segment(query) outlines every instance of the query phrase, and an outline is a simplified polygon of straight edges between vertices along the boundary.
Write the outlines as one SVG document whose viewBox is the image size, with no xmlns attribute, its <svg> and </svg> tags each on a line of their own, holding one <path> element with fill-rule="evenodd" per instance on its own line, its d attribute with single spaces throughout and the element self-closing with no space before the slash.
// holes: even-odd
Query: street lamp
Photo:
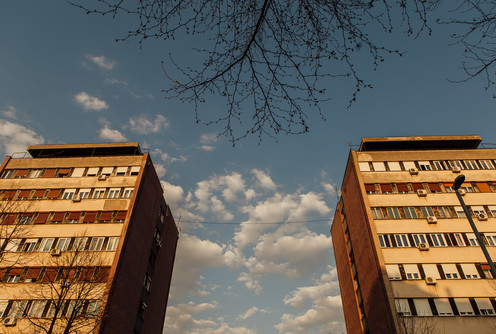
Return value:
<svg viewBox="0 0 496 334">
<path fill-rule="evenodd" d="M 454 181 L 452 188 L 453 188 L 455 192 L 469 222 L 472 228 L 478 242 L 489 264 L 493 278 L 496 278 L 496 268 L 479 233 L 469 211 L 461 195 L 458 190 L 465 180 L 465 175 L 459 175 Z"/>
</svg>

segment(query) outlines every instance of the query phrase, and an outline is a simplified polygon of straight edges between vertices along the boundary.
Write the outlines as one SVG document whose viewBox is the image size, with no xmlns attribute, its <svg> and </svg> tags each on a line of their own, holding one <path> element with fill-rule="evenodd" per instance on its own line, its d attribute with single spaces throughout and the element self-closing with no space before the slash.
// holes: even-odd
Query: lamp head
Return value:
<svg viewBox="0 0 496 334">
<path fill-rule="evenodd" d="M 462 174 L 461 173 L 454 181 L 453 186 L 452 186 L 454 190 L 458 190 L 461 186 L 465 180 L 465 176 Z"/>
</svg>

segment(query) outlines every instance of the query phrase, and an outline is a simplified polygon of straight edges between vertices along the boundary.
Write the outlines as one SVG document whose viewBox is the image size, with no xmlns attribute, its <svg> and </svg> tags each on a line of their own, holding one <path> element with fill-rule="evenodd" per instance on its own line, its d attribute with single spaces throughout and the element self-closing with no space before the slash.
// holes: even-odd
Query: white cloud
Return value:
<svg viewBox="0 0 496 334">
<path fill-rule="evenodd" d="M 161 183 L 164 188 L 164 196 L 166 201 L 169 205 L 171 209 L 172 213 L 175 218 L 177 224 L 179 221 L 179 217 L 184 220 L 189 221 L 202 221 L 201 217 L 191 212 L 191 210 L 194 205 L 191 201 L 192 196 L 190 192 L 186 194 L 181 186 L 174 185 L 170 183 L 165 181 L 161 181 Z M 187 228 L 190 225 L 186 225 Z"/>
<path fill-rule="evenodd" d="M 253 169 L 252 172 L 255 176 L 257 180 L 259 186 L 260 186 L 265 189 L 271 190 L 275 190 L 276 186 L 269 175 L 262 171 L 257 169 Z"/>
<path fill-rule="evenodd" d="M 108 109 L 108 105 L 105 101 L 93 96 L 92 96 L 85 92 L 81 92 L 77 94 L 76 94 L 74 98 L 76 102 L 82 105 L 85 110 L 93 110 L 98 111 L 106 109 Z"/>
<path fill-rule="evenodd" d="M 146 134 L 157 133 L 162 129 L 166 129 L 169 125 L 168 121 L 163 115 L 157 114 L 154 120 L 148 119 L 146 115 L 142 115 L 135 117 L 131 117 L 128 122 L 128 126 L 130 130 L 136 133 L 142 134 Z"/>
<path fill-rule="evenodd" d="M 187 161 L 187 157 L 183 156 L 175 157 L 170 156 L 168 153 L 162 151 L 161 149 L 157 148 L 152 151 L 151 152 L 151 153 L 153 156 L 158 158 L 164 162 L 185 162 Z"/>
<path fill-rule="evenodd" d="M 221 267 L 225 264 L 224 255 L 225 246 L 208 240 L 202 240 L 197 237 L 182 233 L 178 241 L 172 281 L 171 294 L 171 300 L 181 300 L 186 296 L 190 294 L 196 294 L 200 292 L 200 285 L 199 281 L 201 273 L 211 268 Z"/>
<path fill-rule="evenodd" d="M 86 58 L 91 61 L 95 64 L 104 69 L 108 70 L 112 70 L 117 63 L 116 61 L 107 59 L 103 56 L 96 56 L 86 55 Z"/>
<path fill-rule="evenodd" d="M 128 86 L 128 82 L 127 81 L 114 78 L 108 78 L 104 80 L 105 85 L 106 84 L 110 84 L 121 85 L 126 87 Z"/>
<path fill-rule="evenodd" d="M 162 164 L 155 162 L 154 165 L 157 175 L 160 178 L 164 177 L 167 171 L 167 170 Z"/>
<path fill-rule="evenodd" d="M 258 307 L 254 306 L 250 308 L 245 312 L 246 313 L 241 314 L 236 318 L 239 320 L 245 320 L 251 317 L 258 312 L 261 313 L 270 313 L 270 310 L 266 309 L 259 309 Z"/>
<path fill-rule="evenodd" d="M 215 150 L 215 146 L 207 145 L 204 145 L 200 146 L 203 150 L 208 151 L 210 152 Z"/>
<path fill-rule="evenodd" d="M 39 135 L 34 131 L 20 124 L 12 122 L 2 119 L 0 119 L 0 144 L 2 147 L 4 155 L 10 155 L 15 152 L 26 152 L 27 146 L 34 144 L 43 144 L 45 140 L 41 135 Z"/>
<path fill-rule="evenodd" d="M 211 145 L 218 141 L 218 135 L 217 135 L 214 133 L 208 133 L 206 134 L 202 134 L 200 137 L 200 143 L 204 145 L 199 146 L 201 147 L 200 148 L 206 151 L 211 151 L 215 150 L 215 146 Z"/>
<path fill-rule="evenodd" d="M 5 109 L 1 111 L 2 115 L 5 117 L 12 119 L 16 119 L 16 113 L 17 111 L 15 107 L 11 105 L 7 105 Z"/>
<path fill-rule="evenodd" d="M 286 313 L 282 315 L 280 323 L 275 326 L 280 333 L 291 333 L 300 334 L 312 332 L 319 332 L 323 334 L 331 332 L 345 332 L 343 312 L 342 311 L 341 298 L 339 295 L 339 286 L 335 269 L 333 269 L 328 272 L 323 274 L 312 286 L 299 287 L 284 299 L 285 304 L 296 308 L 301 309 L 309 302 L 310 308 L 298 315 Z"/>
<path fill-rule="evenodd" d="M 184 304 L 180 304 L 173 306 L 168 306 L 166 313 L 167 314 L 166 319 L 164 333 L 189 333 L 188 331 L 194 326 L 215 325 L 215 322 L 200 320 L 195 320 L 198 314 L 207 311 L 218 308 L 218 303 L 214 302 L 210 303 L 205 303 L 195 304 L 191 302 Z"/>
<path fill-rule="evenodd" d="M 127 140 L 126 138 L 120 131 L 113 129 L 110 128 L 110 123 L 104 119 L 101 119 L 100 122 L 104 124 L 103 125 L 99 132 L 99 136 L 101 139 L 108 140 L 114 142 L 123 142 Z"/>
</svg>

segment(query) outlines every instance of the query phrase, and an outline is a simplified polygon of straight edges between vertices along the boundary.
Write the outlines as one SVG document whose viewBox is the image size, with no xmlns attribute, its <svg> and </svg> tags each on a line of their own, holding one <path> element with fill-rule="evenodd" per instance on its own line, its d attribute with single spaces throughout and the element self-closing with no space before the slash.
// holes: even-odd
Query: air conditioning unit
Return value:
<svg viewBox="0 0 496 334">
<path fill-rule="evenodd" d="M 420 244 L 419 242 L 418 249 L 421 251 L 427 251 L 429 250 L 429 246 L 428 243 L 422 242 Z"/>
<path fill-rule="evenodd" d="M 437 218 L 434 216 L 429 216 L 428 215 L 427 220 L 429 224 L 433 224 L 437 223 Z"/>
<path fill-rule="evenodd" d="M 105 181 L 107 179 L 107 175 L 100 175 L 96 178 L 100 181 Z"/>
<path fill-rule="evenodd" d="M 419 189 L 418 191 L 417 189 L 417 194 L 419 197 L 423 197 L 427 196 L 427 191 L 424 189 Z"/>
<path fill-rule="evenodd" d="M 425 280 L 427 285 L 436 285 L 437 281 L 436 278 L 432 277 L 426 277 Z"/>
<path fill-rule="evenodd" d="M 5 326 L 15 326 L 17 321 L 18 320 L 14 317 L 8 317 L 3 320 L 4 327 Z"/>
<path fill-rule="evenodd" d="M 53 256 L 60 256 L 62 252 L 61 251 L 60 249 L 53 249 L 50 251 L 50 255 Z"/>
<path fill-rule="evenodd" d="M 416 168 L 410 168 L 409 171 L 410 175 L 418 175 L 418 169 Z"/>
<path fill-rule="evenodd" d="M 461 172 L 461 168 L 457 166 L 453 166 L 452 168 L 452 172 L 455 173 L 459 173 Z"/>
<path fill-rule="evenodd" d="M 483 221 L 487 221 L 488 219 L 488 218 L 487 214 L 483 213 L 479 213 L 477 217 L 479 219 L 477 220 Z"/>
<path fill-rule="evenodd" d="M 81 197 L 78 195 L 77 195 L 73 197 L 72 200 L 74 202 L 79 202 L 81 201 Z"/>
<path fill-rule="evenodd" d="M 458 191 L 460 195 L 464 196 L 466 193 L 467 192 L 463 189 L 459 189 Z"/>
</svg>

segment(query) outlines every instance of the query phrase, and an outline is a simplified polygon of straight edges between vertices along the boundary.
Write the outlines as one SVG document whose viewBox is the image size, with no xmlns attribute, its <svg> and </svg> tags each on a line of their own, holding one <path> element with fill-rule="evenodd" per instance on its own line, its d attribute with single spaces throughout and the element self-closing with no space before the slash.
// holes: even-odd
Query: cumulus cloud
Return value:
<svg viewBox="0 0 496 334">
<path fill-rule="evenodd" d="M 344 318 L 342 310 L 341 299 L 339 295 L 339 286 L 335 269 L 331 268 L 328 272 L 324 274 L 310 286 L 300 287 L 295 290 L 289 295 L 285 297 L 284 303 L 298 309 L 304 308 L 305 304 L 309 303 L 310 307 L 300 314 L 292 314 L 286 313 L 282 315 L 280 323 L 275 326 L 280 333 L 289 333 L 300 334 L 319 331 L 318 332 L 323 334 L 331 332 L 345 332 L 344 323 Z"/>
<path fill-rule="evenodd" d="M 245 320 L 251 317 L 256 313 L 270 313 L 270 310 L 266 309 L 259 309 L 258 307 L 254 306 L 250 308 L 245 312 L 246 313 L 241 314 L 236 318 L 239 320 Z"/>
<path fill-rule="evenodd" d="M 96 97 L 92 96 L 87 93 L 83 91 L 75 95 L 74 99 L 78 104 L 82 105 L 85 110 L 91 110 L 98 111 L 106 109 L 108 109 L 108 106 L 106 102 Z"/>
<path fill-rule="evenodd" d="M 202 218 L 191 211 L 195 204 L 191 200 L 193 195 L 189 192 L 186 194 L 181 186 L 175 185 L 165 181 L 161 181 L 161 183 L 164 188 L 164 196 L 166 201 L 169 205 L 171 209 L 173 216 L 176 217 L 177 222 L 179 222 L 178 218 L 181 217 L 181 219 L 188 221 L 201 221 Z"/>
<path fill-rule="evenodd" d="M 154 119 L 149 119 L 146 115 L 142 115 L 135 117 L 131 117 L 128 122 L 128 126 L 131 131 L 140 134 L 145 134 L 158 133 L 162 129 L 166 129 L 169 125 L 168 121 L 163 115 L 157 114 Z"/>
<path fill-rule="evenodd" d="M 38 134 L 34 131 L 20 124 L 9 121 L 8 120 L 0 119 L 0 144 L 2 148 L 5 155 L 10 155 L 16 152 L 26 152 L 26 148 L 30 145 L 35 144 L 43 144 L 45 140 L 42 136 Z"/>
<path fill-rule="evenodd" d="M 167 153 L 158 148 L 157 148 L 152 151 L 151 152 L 151 153 L 155 159 L 155 157 L 157 158 L 164 162 L 169 162 L 167 163 L 176 162 L 185 162 L 187 161 L 187 157 L 185 156 L 173 157 L 171 156 Z"/>
<path fill-rule="evenodd" d="M 86 55 L 86 58 L 95 64 L 104 69 L 108 70 L 112 70 L 117 63 L 116 61 L 107 59 L 103 56 L 96 56 Z"/>
<path fill-rule="evenodd" d="M 171 301 L 182 300 L 185 296 L 198 293 L 201 286 L 199 281 L 201 273 L 211 268 L 221 267 L 225 264 L 224 255 L 225 246 L 208 240 L 203 240 L 197 237 L 183 233 L 178 241 L 172 281 L 171 294 Z"/>
<path fill-rule="evenodd" d="M 157 175 L 160 178 L 164 177 L 167 171 L 167 170 L 162 164 L 155 162 L 154 165 Z"/>
<path fill-rule="evenodd" d="M 110 123 L 102 118 L 101 122 L 103 125 L 99 132 L 99 137 L 104 140 L 108 140 L 114 142 L 123 142 L 127 140 L 127 139 L 119 130 L 113 129 L 110 128 Z"/>
<path fill-rule="evenodd" d="M 260 186 L 265 189 L 271 190 L 275 190 L 276 186 L 269 175 L 262 171 L 257 169 L 253 169 L 252 172 L 255 176 L 259 185 Z"/>
<path fill-rule="evenodd" d="M 17 118 L 16 113 L 17 111 L 15 107 L 11 105 L 7 105 L 4 110 L 1 111 L 1 114 L 5 117 L 12 119 L 16 119 Z"/>
</svg>

